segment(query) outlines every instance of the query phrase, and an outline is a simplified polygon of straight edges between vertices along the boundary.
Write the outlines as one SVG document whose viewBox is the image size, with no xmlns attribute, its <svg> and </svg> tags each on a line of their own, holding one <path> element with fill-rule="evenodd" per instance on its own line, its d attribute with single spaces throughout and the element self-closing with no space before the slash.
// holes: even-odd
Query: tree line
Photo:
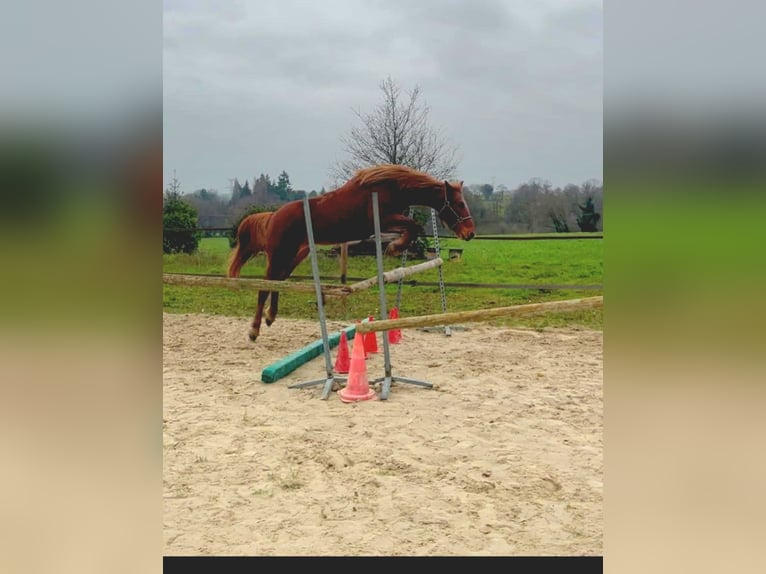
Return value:
<svg viewBox="0 0 766 574">
<path fill-rule="evenodd" d="M 495 186 L 488 184 L 464 184 L 464 193 L 480 234 L 490 234 L 601 231 L 603 227 L 603 188 L 600 181 L 589 180 L 581 184 L 568 184 L 562 187 L 555 187 L 545 180 L 534 178 L 511 189 L 502 184 Z M 254 178 L 252 187 L 247 179 L 241 184 L 237 178 L 232 179 L 230 191 L 224 195 L 215 190 L 199 189 L 181 197 L 197 210 L 198 227 L 228 227 L 238 222 L 244 214 L 258 210 L 272 210 L 290 201 L 302 199 L 306 191 L 292 189 L 287 171 L 282 171 L 275 181 L 267 173 Z M 309 197 L 324 194 L 326 189 L 309 191 Z"/>
<path fill-rule="evenodd" d="M 230 226 L 240 221 L 243 215 L 256 211 L 272 210 L 290 201 L 302 199 L 306 191 L 294 189 L 290 181 L 289 174 L 284 170 L 273 180 L 270 175 L 262 173 L 252 179 L 252 185 L 246 178 L 243 184 L 236 177 L 230 180 L 230 188 L 225 194 L 213 189 L 198 189 L 183 196 L 184 200 L 197 210 L 198 218 L 198 226 L 205 228 Z M 319 191 L 313 189 L 309 193 L 309 198 L 326 192 L 323 186 Z"/>
<path fill-rule="evenodd" d="M 504 234 L 597 231 L 603 231 L 603 187 L 600 181 L 589 180 L 581 184 L 569 184 L 562 187 L 554 187 L 546 180 L 534 178 L 511 189 L 502 184 L 495 186 L 485 183 L 464 185 L 464 193 L 475 221 L 479 234 Z M 241 184 L 237 178 L 232 178 L 230 191 L 224 195 L 215 190 L 201 189 L 185 194 L 180 191 L 180 183 L 175 177 L 165 195 L 166 228 L 172 220 L 179 224 L 181 218 L 186 222 L 182 225 L 203 228 L 235 228 L 245 215 L 259 211 L 271 211 L 290 201 L 302 199 L 306 191 L 293 189 L 287 172 L 283 170 L 275 180 L 263 172 L 250 184 L 247 179 Z M 309 198 L 326 192 L 323 187 L 319 191 L 311 190 Z M 421 217 L 419 222 L 427 223 L 426 217 Z M 430 226 L 426 225 L 426 231 L 430 233 Z M 188 247 L 195 242 L 191 239 Z"/>
<path fill-rule="evenodd" d="M 563 187 L 553 187 L 549 181 L 534 178 L 510 190 L 504 185 L 493 186 L 489 184 L 464 185 L 464 193 L 480 234 L 506 234 L 593 231 L 603 231 L 603 186 L 598 180 L 589 180 L 581 184 L 568 184 Z"/>
</svg>

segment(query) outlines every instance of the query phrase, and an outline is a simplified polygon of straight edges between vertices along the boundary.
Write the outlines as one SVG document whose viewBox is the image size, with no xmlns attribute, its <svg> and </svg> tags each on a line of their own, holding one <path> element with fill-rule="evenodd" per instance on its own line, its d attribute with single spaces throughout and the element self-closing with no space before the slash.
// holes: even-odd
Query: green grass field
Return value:
<svg viewBox="0 0 766 574">
<path fill-rule="evenodd" d="M 550 284 L 594 285 L 603 283 L 603 241 L 598 239 L 519 241 L 480 241 L 465 242 L 456 239 L 442 241 L 443 272 L 446 283 Z M 164 285 L 163 306 L 166 312 L 176 313 L 199 312 L 237 316 L 252 316 L 255 311 L 257 291 Z M 601 290 L 480 289 L 447 287 L 446 291 L 447 311 L 459 311 L 601 295 Z M 225 273 L 230 250 L 226 238 L 204 238 L 196 254 L 163 255 L 163 272 L 221 275 Z M 378 316 L 379 294 L 376 287 L 341 300 L 328 297 L 325 307 L 329 319 L 352 322 L 372 314 Z M 600 309 L 520 319 L 492 321 L 498 325 L 516 325 L 537 328 L 562 326 L 602 329 L 603 311 Z M 404 284 L 400 316 L 441 313 L 441 305 L 438 286 L 413 286 Z M 312 294 L 290 293 L 280 294 L 279 317 L 316 318 L 316 298 Z M 348 277 L 353 278 L 367 278 L 376 275 L 375 257 L 350 257 L 348 264 Z M 320 248 L 319 267 L 324 283 L 338 283 L 339 259 L 328 255 L 329 247 Z M 260 255 L 244 265 L 242 277 L 262 277 L 265 270 L 265 257 Z M 407 278 L 425 282 L 438 282 L 438 271 L 434 269 Z M 311 276 L 311 266 L 308 258 L 294 271 L 293 276 Z M 395 303 L 397 284 L 386 286 L 388 309 Z M 457 261 L 448 261 L 448 248 L 463 248 L 462 258 Z M 400 266 L 400 258 L 385 258 L 385 271 Z"/>
</svg>

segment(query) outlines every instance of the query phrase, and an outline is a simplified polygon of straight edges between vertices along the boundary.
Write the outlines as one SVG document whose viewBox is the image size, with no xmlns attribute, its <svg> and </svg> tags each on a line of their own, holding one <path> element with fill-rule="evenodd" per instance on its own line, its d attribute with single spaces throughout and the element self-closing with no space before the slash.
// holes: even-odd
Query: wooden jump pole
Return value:
<svg viewBox="0 0 766 574">
<path fill-rule="evenodd" d="M 256 278 L 234 278 L 163 273 L 163 283 L 174 285 L 214 287 L 223 287 L 235 289 L 243 288 L 276 291 L 287 291 L 315 293 L 315 284 L 269 280 Z M 324 294 L 328 296 L 342 296 L 347 294 L 348 286 L 325 285 L 321 286 Z"/>
<path fill-rule="evenodd" d="M 382 320 L 355 325 L 358 332 L 363 333 L 384 331 L 395 329 L 411 328 L 429 326 L 438 326 L 463 322 L 477 322 L 499 317 L 509 317 L 531 315 L 542 313 L 556 312 L 603 307 L 603 296 L 596 296 L 587 298 L 547 302 L 477 310 Z"/>
<path fill-rule="evenodd" d="M 384 283 L 391 283 L 399 280 L 405 277 L 439 266 L 443 264 L 443 259 L 437 258 L 418 264 L 406 267 L 399 267 L 387 272 L 383 273 L 383 277 Z M 378 278 L 377 276 L 349 285 L 347 288 L 349 294 L 370 288 L 378 283 Z"/>
</svg>

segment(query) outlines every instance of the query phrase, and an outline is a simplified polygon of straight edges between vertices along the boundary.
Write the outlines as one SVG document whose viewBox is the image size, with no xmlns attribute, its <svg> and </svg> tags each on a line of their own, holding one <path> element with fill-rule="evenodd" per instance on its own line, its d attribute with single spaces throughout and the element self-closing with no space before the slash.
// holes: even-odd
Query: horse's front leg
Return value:
<svg viewBox="0 0 766 574">
<path fill-rule="evenodd" d="M 302 245 L 287 269 L 281 270 L 277 278 L 279 280 L 285 280 L 292 272 L 305 258 L 309 254 L 309 249 L 308 245 Z M 271 293 L 270 305 L 266 310 L 266 322 L 267 326 L 271 326 L 275 320 L 278 313 L 279 296 L 279 292 L 275 291 Z"/>
<path fill-rule="evenodd" d="M 400 214 L 396 214 L 385 218 L 381 223 L 382 232 L 393 232 L 402 233 L 399 238 L 389 243 L 385 253 L 388 256 L 399 256 L 410 246 L 419 233 L 423 232 L 422 227 L 412 219 Z"/>
</svg>

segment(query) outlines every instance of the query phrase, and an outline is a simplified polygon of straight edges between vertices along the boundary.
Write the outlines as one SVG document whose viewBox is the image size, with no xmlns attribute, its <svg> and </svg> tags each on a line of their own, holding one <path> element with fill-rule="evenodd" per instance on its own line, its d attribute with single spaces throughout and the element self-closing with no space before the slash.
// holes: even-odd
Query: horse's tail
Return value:
<svg viewBox="0 0 766 574">
<path fill-rule="evenodd" d="M 252 255 L 247 251 L 250 243 L 250 233 L 249 226 L 244 219 L 237 230 L 236 248 L 232 253 L 229 260 L 227 276 L 231 278 L 234 277 L 239 277 L 241 269 L 243 266 Z"/>
</svg>

